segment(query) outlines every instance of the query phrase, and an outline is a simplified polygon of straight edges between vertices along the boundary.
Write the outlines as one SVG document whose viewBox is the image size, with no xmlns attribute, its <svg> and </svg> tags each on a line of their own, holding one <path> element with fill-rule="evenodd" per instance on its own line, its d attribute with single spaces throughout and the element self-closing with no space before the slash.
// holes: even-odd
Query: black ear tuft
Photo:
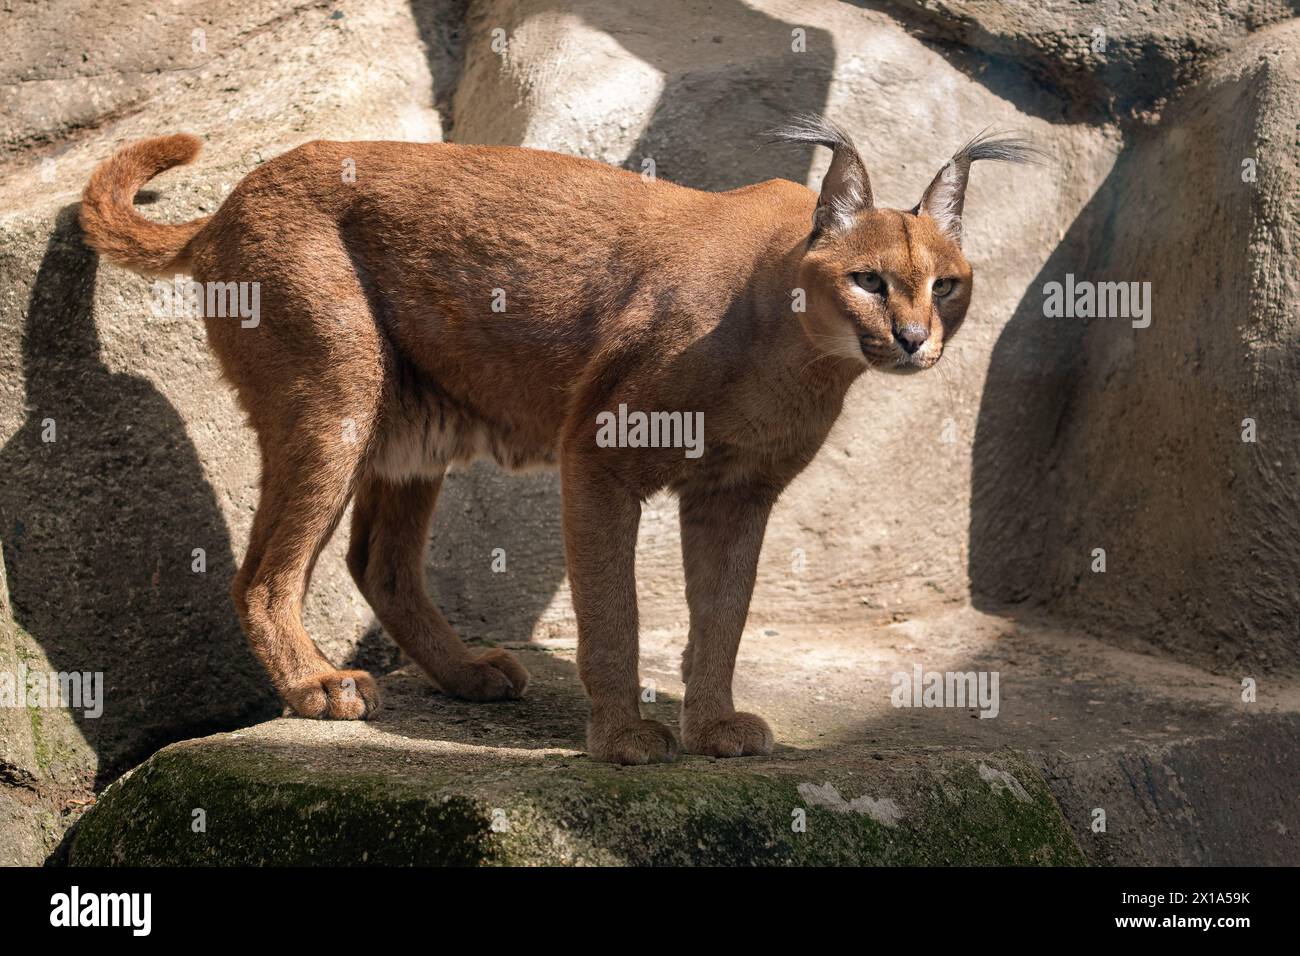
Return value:
<svg viewBox="0 0 1300 956">
<path fill-rule="evenodd" d="M 921 200 L 913 210 L 914 215 L 924 213 L 932 218 L 943 233 L 960 244 L 961 238 L 961 220 L 970 166 L 974 161 L 989 160 L 1019 164 L 1040 165 L 1047 160 L 1048 154 L 1025 138 L 1017 135 L 1003 135 L 985 130 L 966 143 L 940 170 L 927 188 Z"/>
<path fill-rule="evenodd" d="M 965 161 L 968 166 L 971 162 L 985 160 L 1030 165 L 1044 165 L 1048 158 L 1047 152 L 1026 138 L 1017 134 L 1002 135 L 995 131 L 985 130 L 972 139 L 954 155 L 953 161 Z"/>
<path fill-rule="evenodd" d="M 847 228 L 856 213 L 872 207 L 873 201 L 869 178 L 864 165 L 847 131 L 825 118 L 812 114 L 802 114 L 793 118 L 790 123 L 769 132 L 768 142 L 799 143 L 825 146 L 833 151 L 832 162 L 823 180 L 814 221 L 814 233 L 826 229 Z"/>
</svg>

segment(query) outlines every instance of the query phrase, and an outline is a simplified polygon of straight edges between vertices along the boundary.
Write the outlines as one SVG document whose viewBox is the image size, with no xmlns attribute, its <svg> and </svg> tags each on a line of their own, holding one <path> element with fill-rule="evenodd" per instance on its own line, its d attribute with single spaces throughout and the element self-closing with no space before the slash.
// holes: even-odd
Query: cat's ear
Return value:
<svg viewBox="0 0 1300 956">
<path fill-rule="evenodd" d="M 821 117 L 806 115 L 798 117 L 790 124 L 772 131 L 771 140 L 775 142 L 792 142 L 819 145 L 830 148 L 833 153 L 831 164 L 823 179 L 813 221 L 814 233 L 848 228 L 858 213 L 873 208 L 873 198 L 867 171 L 848 133 L 837 125 Z"/>
<path fill-rule="evenodd" d="M 960 244 L 962 232 L 962 214 L 970 167 L 973 162 L 980 160 L 990 160 L 1023 164 L 1040 163 L 1045 157 L 1045 153 L 1025 139 L 1014 136 L 996 138 L 998 134 L 984 131 L 961 148 L 940 170 L 926 190 L 921 200 L 911 212 L 915 215 L 929 215 L 943 234 Z"/>
</svg>

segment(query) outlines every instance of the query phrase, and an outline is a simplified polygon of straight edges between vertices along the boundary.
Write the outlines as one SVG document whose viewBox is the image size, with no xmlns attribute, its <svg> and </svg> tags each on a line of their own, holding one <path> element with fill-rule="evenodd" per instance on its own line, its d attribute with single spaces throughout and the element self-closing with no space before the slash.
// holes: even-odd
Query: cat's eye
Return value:
<svg viewBox="0 0 1300 956">
<path fill-rule="evenodd" d="M 955 279 L 947 278 L 936 279 L 932 286 L 931 291 L 933 296 L 940 298 L 947 296 L 953 291 L 956 285 Z"/>
<path fill-rule="evenodd" d="M 886 290 L 886 286 L 884 281 L 879 274 L 872 272 L 853 273 L 853 278 L 856 284 L 866 292 L 874 294 L 884 294 Z"/>
</svg>

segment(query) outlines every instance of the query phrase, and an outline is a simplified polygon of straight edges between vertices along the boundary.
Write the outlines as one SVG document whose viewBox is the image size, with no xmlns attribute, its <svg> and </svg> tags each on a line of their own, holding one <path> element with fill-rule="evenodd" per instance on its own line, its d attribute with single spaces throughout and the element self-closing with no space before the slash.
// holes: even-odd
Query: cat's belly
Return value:
<svg viewBox="0 0 1300 956">
<path fill-rule="evenodd" d="M 522 425 L 481 413 L 455 400 L 433 392 L 403 395 L 388 408 L 380 422 L 371 467 L 386 479 L 397 481 L 416 476 L 430 477 L 441 476 L 452 464 L 467 464 L 480 459 L 491 459 L 507 471 L 525 471 L 555 467 L 558 462 L 557 437 L 538 429 L 535 423 Z"/>
</svg>

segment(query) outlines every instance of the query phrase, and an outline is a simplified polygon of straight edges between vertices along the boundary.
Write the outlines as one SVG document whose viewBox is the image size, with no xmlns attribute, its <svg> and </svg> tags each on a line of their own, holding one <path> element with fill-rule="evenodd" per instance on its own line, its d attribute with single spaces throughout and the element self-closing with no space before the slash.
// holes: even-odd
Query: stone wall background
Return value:
<svg viewBox="0 0 1300 956">
<path fill-rule="evenodd" d="M 904 380 L 868 376 L 857 385 L 830 442 L 777 508 L 761 565 L 752 619 L 870 627 L 967 603 L 1006 614 L 1032 613 L 1220 671 L 1240 664 L 1279 674 L 1300 671 L 1296 416 L 1298 77 L 1294 2 L 790 2 L 774 0 L 617 4 L 578 0 L 113 3 L 11 2 L 0 13 L 0 533 L 3 546 L 0 669 L 103 670 L 112 705 L 101 719 L 0 709 L 0 834 L 0 863 L 43 858 L 74 801 L 169 741 L 274 715 L 278 705 L 246 648 L 226 592 L 257 502 L 255 446 L 194 324 L 150 318 L 147 280 L 97 262 L 76 236 L 75 203 L 92 167 L 128 140 L 185 129 L 206 141 L 198 162 L 157 179 L 146 196 L 149 216 L 178 221 L 208 212 L 257 163 L 313 138 L 440 140 L 541 146 L 638 168 L 650 157 L 660 177 L 720 190 L 779 176 L 817 186 L 827 155 L 761 145 L 762 132 L 798 111 L 826 112 L 854 133 L 881 203 L 908 208 L 953 149 L 987 125 L 1023 129 L 1052 155 L 1046 168 L 975 167 L 968 197 L 966 247 L 979 281 L 967 325 L 935 374 Z M 466 637 L 517 641 L 570 628 L 555 477 L 511 478 L 479 465 L 453 476 L 443 493 L 429 550 L 429 586 Z M 398 660 L 347 576 L 341 533 L 320 560 L 307 606 L 307 626 L 332 659 L 385 670 Z M 650 627 L 684 621 L 675 508 L 666 497 L 646 509 L 638 558 L 643 621 Z M 1043 318 L 1042 285 L 1065 277 L 1153 283 L 1153 324 Z M 899 510 L 895 490 L 922 480 L 927 494 L 919 509 Z M 508 573 L 491 573 L 492 548 L 507 550 Z M 1257 420 L 1258 443 L 1240 441 L 1245 417 Z M 1107 551 L 1105 575 L 1088 570 L 1096 547 Z M 191 571 L 193 548 L 205 549 L 206 573 Z"/>
</svg>

